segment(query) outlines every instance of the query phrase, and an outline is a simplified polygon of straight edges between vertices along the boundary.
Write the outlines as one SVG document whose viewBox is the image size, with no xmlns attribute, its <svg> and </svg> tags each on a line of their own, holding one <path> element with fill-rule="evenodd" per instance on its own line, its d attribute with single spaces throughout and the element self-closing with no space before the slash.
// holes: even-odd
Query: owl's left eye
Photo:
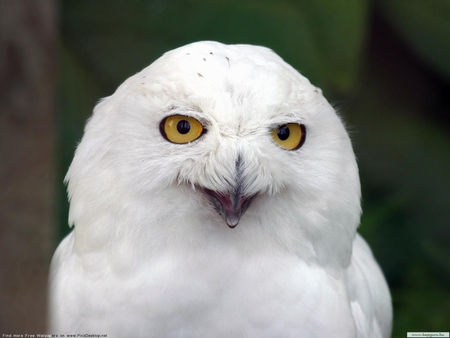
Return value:
<svg viewBox="0 0 450 338">
<path fill-rule="evenodd" d="M 284 124 L 277 127 L 273 129 L 271 133 L 272 137 L 276 144 L 283 148 L 287 150 L 295 150 L 300 148 L 303 144 L 305 140 L 306 134 L 306 130 L 304 124 L 291 123 L 287 123 L 289 124 Z"/>
<path fill-rule="evenodd" d="M 160 124 L 160 131 L 163 137 L 167 140 L 173 143 L 179 144 L 183 144 L 191 142 L 199 138 L 205 131 L 202 124 L 199 121 L 192 117 L 181 115 L 172 115 L 163 119 Z"/>
</svg>

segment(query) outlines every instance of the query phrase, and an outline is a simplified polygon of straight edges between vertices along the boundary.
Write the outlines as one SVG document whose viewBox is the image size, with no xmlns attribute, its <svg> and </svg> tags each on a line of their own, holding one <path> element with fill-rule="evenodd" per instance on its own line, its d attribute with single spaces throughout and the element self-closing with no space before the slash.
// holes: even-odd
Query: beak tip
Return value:
<svg viewBox="0 0 450 338">
<path fill-rule="evenodd" d="M 230 229 L 232 229 L 236 227 L 240 221 L 241 216 L 245 213 L 250 203 L 256 195 L 247 196 L 243 196 L 238 193 L 229 193 L 227 194 L 219 193 L 209 189 L 203 188 L 202 190 L 208 197 L 212 205 L 225 222 Z"/>
<path fill-rule="evenodd" d="M 240 218 L 241 217 L 233 218 L 226 217 L 225 220 L 226 223 L 230 229 L 233 229 L 238 225 Z"/>
</svg>

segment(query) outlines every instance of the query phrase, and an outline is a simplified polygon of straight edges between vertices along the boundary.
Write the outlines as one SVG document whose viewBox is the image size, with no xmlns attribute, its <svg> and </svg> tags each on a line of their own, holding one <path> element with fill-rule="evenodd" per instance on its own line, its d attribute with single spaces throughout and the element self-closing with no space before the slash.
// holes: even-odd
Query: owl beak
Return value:
<svg viewBox="0 0 450 338">
<path fill-rule="evenodd" d="M 219 193 L 212 190 L 207 189 L 203 189 L 206 194 L 209 198 L 213 205 L 215 209 L 227 224 L 231 228 L 235 228 L 238 224 L 242 216 L 248 208 L 251 202 L 256 195 L 248 196 L 244 196 L 240 193 L 240 189 L 236 189 L 236 192 L 226 193 Z"/>
</svg>

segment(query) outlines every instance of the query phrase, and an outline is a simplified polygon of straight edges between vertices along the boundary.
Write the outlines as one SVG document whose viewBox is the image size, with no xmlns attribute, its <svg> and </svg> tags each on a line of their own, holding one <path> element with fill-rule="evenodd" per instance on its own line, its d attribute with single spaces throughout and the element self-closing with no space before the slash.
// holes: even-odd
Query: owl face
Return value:
<svg viewBox="0 0 450 338">
<path fill-rule="evenodd" d="M 147 68 L 124 82 L 112 96 L 99 103 L 91 119 L 67 177 L 72 198 L 76 199 L 80 180 L 92 180 L 82 186 L 108 184 L 116 190 L 115 196 L 140 196 L 165 206 L 173 205 L 172 212 L 182 215 L 186 210 L 194 208 L 219 215 L 218 221 L 234 229 L 242 219 L 257 217 L 260 222 L 273 222 L 273 215 L 324 228 L 333 220 L 346 219 L 356 228 L 359 217 L 359 182 L 356 163 L 349 138 L 337 114 L 322 95 L 321 91 L 269 49 L 244 45 L 229 46 L 213 42 L 204 42 L 188 45 L 167 53 Z M 91 198 L 94 204 L 114 198 L 111 193 Z"/>
<path fill-rule="evenodd" d="M 230 228 L 234 228 L 239 222 L 240 218 L 247 209 L 253 199 L 263 191 L 248 191 L 247 187 L 249 179 L 256 180 L 256 177 L 251 177 L 246 171 L 248 156 L 242 151 L 234 150 L 235 162 L 235 167 L 229 164 L 230 169 L 228 173 L 229 180 L 225 182 L 227 186 L 223 191 L 215 189 L 214 185 L 210 185 L 210 188 L 205 187 L 197 184 L 197 188 L 207 197 L 214 208 L 224 220 Z M 168 116 L 161 121 L 160 126 L 161 135 L 169 142 L 180 145 L 184 145 L 197 140 L 203 136 L 208 130 L 200 121 L 188 115 L 180 115 L 176 114 Z M 283 149 L 292 151 L 297 150 L 303 145 L 306 137 L 306 132 L 304 124 L 294 123 L 287 123 L 282 125 L 273 127 L 267 130 L 275 143 Z M 186 181 L 191 183 L 191 179 L 187 176 Z M 231 146 L 236 148 L 236 145 Z"/>
</svg>

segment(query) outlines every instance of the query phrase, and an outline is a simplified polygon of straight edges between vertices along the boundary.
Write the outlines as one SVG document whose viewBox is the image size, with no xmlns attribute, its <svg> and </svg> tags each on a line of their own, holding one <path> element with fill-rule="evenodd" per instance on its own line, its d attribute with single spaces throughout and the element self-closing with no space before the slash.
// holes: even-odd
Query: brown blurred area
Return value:
<svg viewBox="0 0 450 338">
<path fill-rule="evenodd" d="M 0 0 L 0 334 L 17 333 L 46 333 L 47 278 L 53 232 L 55 219 L 53 215 L 55 171 L 54 160 L 54 102 L 55 72 L 57 63 L 55 47 L 56 43 L 55 4 L 52 0 L 29 1 L 25 0 Z"/>
</svg>

